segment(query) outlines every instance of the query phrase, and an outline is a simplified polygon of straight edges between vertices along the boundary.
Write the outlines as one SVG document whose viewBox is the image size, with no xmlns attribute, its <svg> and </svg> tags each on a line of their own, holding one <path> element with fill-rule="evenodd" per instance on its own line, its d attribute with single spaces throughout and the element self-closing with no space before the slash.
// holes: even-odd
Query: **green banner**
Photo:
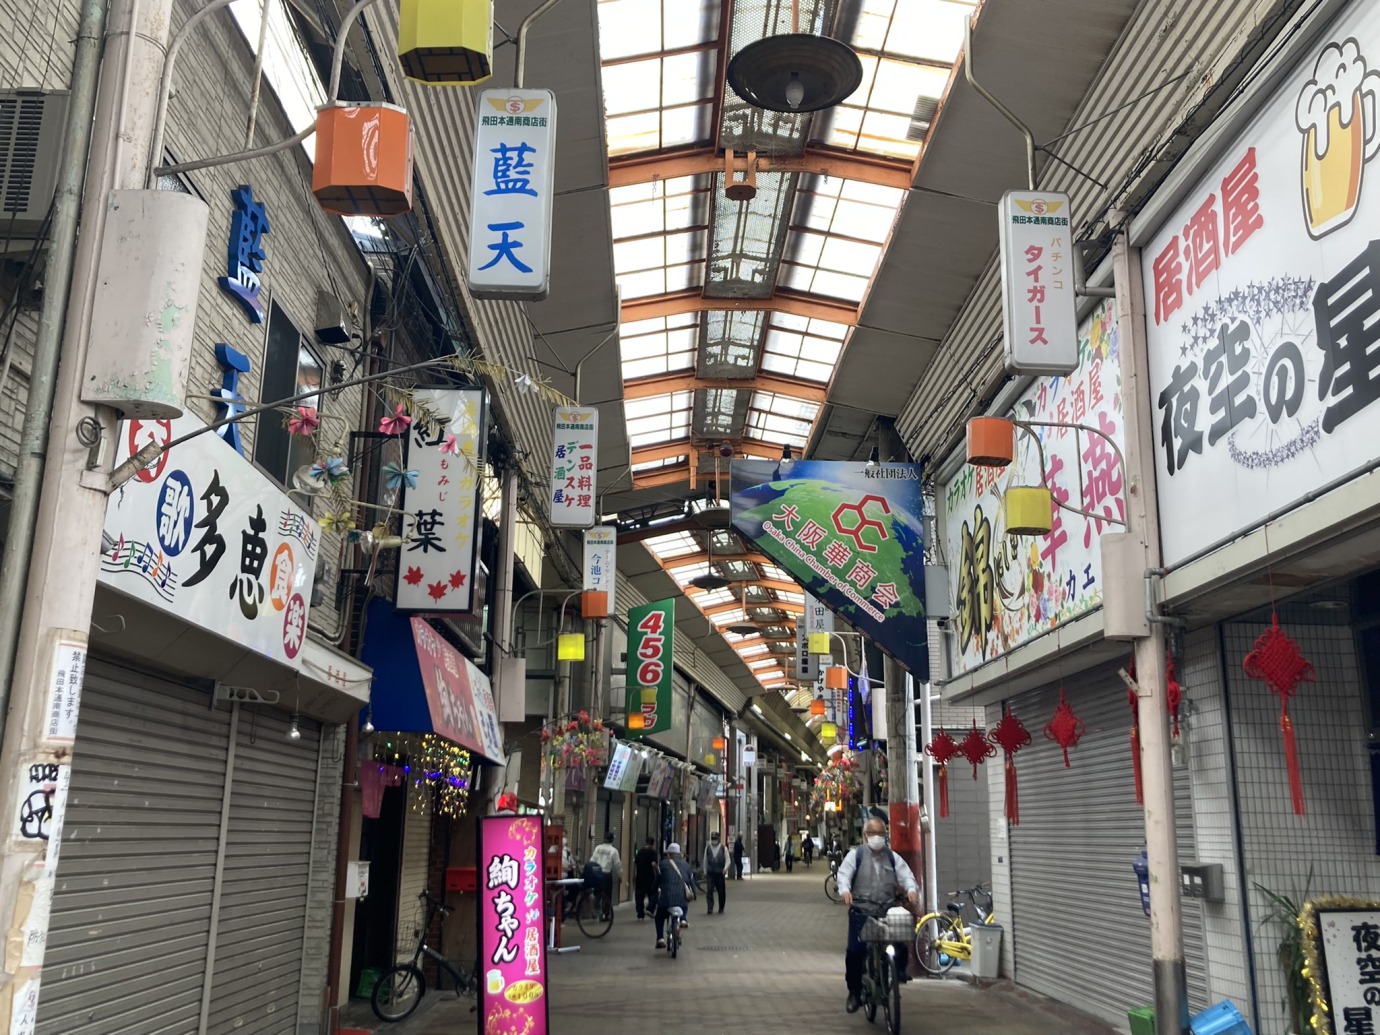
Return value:
<svg viewBox="0 0 1380 1035">
<path fill-rule="evenodd" d="M 674 599 L 668 599 L 631 608 L 629 612 L 628 639 L 627 701 L 628 731 L 633 736 L 662 732 L 671 729 Z"/>
</svg>

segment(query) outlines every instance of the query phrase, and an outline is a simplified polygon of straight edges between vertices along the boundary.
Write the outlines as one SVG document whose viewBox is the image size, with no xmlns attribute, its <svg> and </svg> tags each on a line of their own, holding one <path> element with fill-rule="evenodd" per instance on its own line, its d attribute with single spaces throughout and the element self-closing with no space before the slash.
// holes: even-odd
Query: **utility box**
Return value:
<svg viewBox="0 0 1380 1035">
<path fill-rule="evenodd" d="M 367 898 L 369 891 L 369 877 L 370 863 L 366 861 L 352 861 L 347 862 L 347 877 L 345 890 L 347 899 L 362 899 Z"/>
<path fill-rule="evenodd" d="M 1133 640 L 1150 635 L 1150 624 L 1146 616 L 1145 595 L 1145 577 L 1146 557 L 1145 548 L 1139 537 L 1126 533 L 1107 533 L 1100 537 L 1103 597 L 1102 611 L 1104 635 L 1107 640 Z"/>
<path fill-rule="evenodd" d="M 1181 863 L 1181 892 L 1183 897 L 1196 899 L 1213 903 L 1223 902 L 1225 898 L 1224 889 L 1223 866 L 1219 864 L 1207 864 L 1192 862 Z"/>
</svg>

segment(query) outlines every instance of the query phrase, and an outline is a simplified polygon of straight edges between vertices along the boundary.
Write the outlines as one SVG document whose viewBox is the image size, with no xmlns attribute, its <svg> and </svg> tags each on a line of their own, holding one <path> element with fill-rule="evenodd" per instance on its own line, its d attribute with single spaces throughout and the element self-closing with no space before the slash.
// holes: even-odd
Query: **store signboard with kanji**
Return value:
<svg viewBox="0 0 1380 1035">
<path fill-rule="evenodd" d="M 493 762 L 500 763 L 505 760 L 503 740 L 489 677 L 448 642 L 422 617 L 412 616 L 411 625 L 431 725 L 429 730 Z M 428 732 L 424 730 L 404 730 L 404 732 Z"/>
<path fill-rule="evenodd" d="M 797 623 L 797 679 L 802 683 L 815 681 L 822 673 L 823 663 L 828 664 L 828 654 L 814 655 L 809 651 L 809 636 L 813 633 L 832 633 L 834 629 L 834 615 L 824 603 L 807 593 L 804 599 L 805 610 L 802 620 Z"/>
<path fill-rule="evenodd" d="M 469 613 L 485 603 L 475 599 L 473 588 L 481 522 L 480 484 L 486 445 L 486 392 L 482 389 L 419 388 L 413 391 L 413 421 L 409 428 L 405 467 L 401 476 L 404 543 L 398 553 L 397 608 L 408 611 Z"/>
<path fill-rule="evenodd" d="M 642 736 L 671 729 L 673 685 L 674 599 L 667 599 L 631 608 L 628 617 L 627 680 L 626 712 L 628 716 L 641 714 L 641 726 L 629 727 L 631 733 Z"/>
<path fill-rule="evenodd" d="M 593 525 L 596 518 L 596 490 L 595 483 L 598 455 L 598 410 L 557 407 L 554 413 L 553 447 L 550 490 L 548 498 L 551 523 L 556 526 L 585 528 Z"/>
<path fill-rule="evenodd" d="M 1380 917 L 1380 902 L 1329 897 L 1306 903 L 1301 918 L 1305 954 L 1310 964 L 1313 1017 L 1318 1035 L 1349 1035 L 1380 1030 Z"/>
<path fill-rule="evenodd" d="M 752 545 L 785 570 L 809 593 L 905 665 L 917 679 L 927 679 L 929 668 L 924 601 L 922 467 L 911 464 L 868 465 L 850 462 L 734 460 L 730 469 L 732 524 Z"/>
<path fill-rule="evenodd" d="M 1375 463 L 1380 436 L 1380 160 L 1380 5 L 1355 5 L 1311 46 L 1268 101 L 1144 247 L 1143 263 L 1162 543 L 1165 563 L 1178 564 L 1258 525 L 1273 514 Z"/>
<path fill-rule="evenodd" d="M 1007 191 L 999 204 L 999 241 L 1001 262 L 1004 346 L 1007 369 L 1015 374 L 1069 374 L 1078 364 L 1071 219 L 1069 196 L 1055 192 Z"/>
<path fill-rule="evenodd" d="M 948 560 L 953 635 L 947 638 L 954 672 L 966 672 L 1102 604 L 1101 535 L 1122 530 L 1106 516 L 1125 521 L 1125 479 L 1117 452 L 1124 440 L 1116 311 L 1113 300 L 1103 301 L 1077 329 L 1079 363 L 1068 377 L 1038 377 L 1005 416 L 1021 421 L 1087 425 L 1103 433 L 1060 427 L 1032 427 L 1040 445 L 1025 431 L 1017 431 L 1015 460 L 1006 468 L 966 465 L 942 488 L 944 553 Z M 1085 517 L 1055 506 L 1049 535 L 1033 537 L 1007 536 L 1002 499 L 1009 486 L 1041 485 L 1041 451 L 1045 482 L 1059 502 L 1102 517 Z"/>
<path fill-rule="evenodd" d="M 545 907 L 543 888 L 543 833 L 541 816 L 498 816 L 481 817 L 478 876 L 479 896 L 479 940 L 480 1030 L 490 1035 L 547 1035 L 548 1025 Z"/>
<path fill-rule="evenodd" d="M 582 589 L 587 592 L 600 591 L 607 593 L 607 610 L 611 615 L 615 610 L 616 580 L 616 545 L 617 529 L 612 526 L 599 526 L 585 530 L 583 538 L 583 578 Z"/>
<path fill-rule="evenodd" d="M 109 497 L 104 529 L 112 544 L 102 549 L 99 582 L 281 663 L 300 669 L 299 652 L 303 649 L 321 534 L 316 522 L 220 436 L 207 433 L 170 448 Z M 119 464 L 153 440 L 164 444 L 204 427 L 203 421 L 189 413 L 172 420 L 132 420 L 122 423 L 114 463 Z"/>
<path fill-rule="evenodd" d="M 468 268 L 466 278 L 471 296 L 539 301 L 547 296 L 549 281 L 557 103 L 549 90 L 498 89 L 482 91 L 478 101 L 478 125 L 474 152 Z"/>
</svg>

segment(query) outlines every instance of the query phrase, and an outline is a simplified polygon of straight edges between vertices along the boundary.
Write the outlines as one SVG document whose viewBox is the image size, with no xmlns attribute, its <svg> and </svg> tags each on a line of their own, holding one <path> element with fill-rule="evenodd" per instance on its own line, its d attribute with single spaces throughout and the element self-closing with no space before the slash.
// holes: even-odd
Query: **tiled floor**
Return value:
<svg viewBox="0 0 1380 1035">
<path fill-rule="evenodd" d="M 846 932 L 845 907 L 829 902 L 823 892 L 824 869 L 818 866 L 788 874 L 765 874 L 729 884 L 727 910 L 707 917 L 699 903 L 692 903 L 691 926 L 677 960 L 655 949 L 652 921 L 637 922 L 630 906 L 619 907 L 614 926 L 604 939 L 584 942 L 580 951 L 550 958 L 550 1030 L 553 1035 L 603 1035 L 612 1031 L 674 1035 L 754 1035 L 758 1033 L 818 1035 L 877 1032 L 860 1013 L 846 1014 L 842 955 Z M 981 1035 L 1110 1035 L 1110 1029 L 1001 982 L 980 989 L 961 979 L 915 980 L 903 987 L 903 1033 L 918 1035 L 963 1031 Z M 449 994 L 427 997 L 417 1015 L 398 1025 L 372 1027 L 382 1035 L 462 1035 L 480 1030 L 470 1004 Z M 566 928 L 572 944 L 581 938 L 578 928 Z"/>
</svg>

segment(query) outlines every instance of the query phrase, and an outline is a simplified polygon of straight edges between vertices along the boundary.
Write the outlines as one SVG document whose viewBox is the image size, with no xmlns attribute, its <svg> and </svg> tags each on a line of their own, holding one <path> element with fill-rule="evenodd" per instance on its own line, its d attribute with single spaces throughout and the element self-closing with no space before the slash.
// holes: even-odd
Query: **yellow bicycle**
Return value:
<svg viewBox="0 0 1380 1035">
<path fill-rule="evenodd" d="M 963 916 L 965 899 L 971 902 L 980 922 L 989 923 L 993 915 L 993 899 L 989 883 L 949 893 L 949 902 L 944 912 L 932 912 L 920 918 L 916 925 L 914 943 L 916 959 L 926 972 L 933 975 L 945 974 L 960 960 L 971 960 L 973 947 L 971 926 Z"/>
</svg>

